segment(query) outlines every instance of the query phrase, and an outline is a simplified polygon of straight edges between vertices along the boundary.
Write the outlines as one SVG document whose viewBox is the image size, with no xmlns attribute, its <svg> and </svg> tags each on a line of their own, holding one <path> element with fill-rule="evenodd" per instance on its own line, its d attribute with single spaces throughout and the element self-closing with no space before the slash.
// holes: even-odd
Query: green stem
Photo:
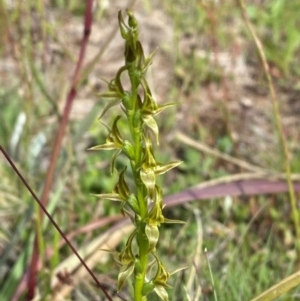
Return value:
<svg viewBox="0 0 300 301">
<path fill-rule="evenodd" d="M 143 222 L 141 220 L 137 226 L 138 228 L 137 239 L 139 247 L 139 256 L 141 268 L 141 272 L 135 274 L 134 289 L 134 301 L 143 301 L 147 300 L 146 297 L 143 297 L 142 292 L 144 286 L 147 268 L 148 262 L 148 251 L 149 247 L 147 238 L 145 232 L 145 226 Z"/>
<path fill-rule="evenodd" d="M 132 63 L 128 71 L 132 87 L 131 92 L 133 112 L 128 116 L 130 128 L 135 150 L 135 160 L 131 165 L 137 189 L 137 198 L 139 203 L 140 213 L 140 217 L 137 223 L 137 242 L 139 249 L 138 257 L 140 262 L 141 271 L 135 271 L 134 288 L 134 301 L 146 301 L 147 299 L 142 293 L 145 281 L 148 263 L 149 251 L 149 243 L 145 231 L 145 221 L 144 221 L 148 214 L 148 209 L 146 201 L 147 197 L 147 193 L 139 173 L 141 165 L 143 148 L 142 147 L 142 133 L 143 133 L 141 116 L 139 115 L 138 98 L 138 88 L 140 80 L 136 64 Z"/>
</svg>

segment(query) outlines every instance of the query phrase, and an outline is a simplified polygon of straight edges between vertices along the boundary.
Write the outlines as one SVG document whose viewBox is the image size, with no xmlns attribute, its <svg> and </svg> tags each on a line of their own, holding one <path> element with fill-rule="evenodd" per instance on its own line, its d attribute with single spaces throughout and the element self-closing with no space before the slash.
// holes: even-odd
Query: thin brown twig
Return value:
<svg viewBox="0 0 300 301">
<path fill-rule="evenodd" d="M 112 301 L 111 297 L 110 296 L 107 292 L 104 287 L 99 281 L 92 271 L 87 265 L 83 259 L 79 254 L 76 249 L 52 217 L 50 213 L 47 210 L 44 204 L 38 198 L 25 179 L 19 171 L 6 152 L 0 144 L 0 149 L 4 156 L 23 183 L 33 197 L 39 205 L 40 208 L 43 212 L 49 219 L 52 224 L 60 234 L 66 242 L 80 262 L 88 272 L 92 278 L 93 278 L 97 285 L 103 292 L 108 299 L 108 300 Z"/>
<path fill-rule="evenodd" d="M 210 147 L 198 141 L 196 141 L 192 139 L 186 135 L 178 131 L 176 134 L 176 138 L 187 145 L 188 145 L 203 152 L 226 161 L 230 163 L 238 166 L 242 168 L 256 173 L 263 174 L 268 174 L 271 172 L 258 166 L 256 166 L 247 162 L 229 155 L 218 150 Z"/>
</svg>

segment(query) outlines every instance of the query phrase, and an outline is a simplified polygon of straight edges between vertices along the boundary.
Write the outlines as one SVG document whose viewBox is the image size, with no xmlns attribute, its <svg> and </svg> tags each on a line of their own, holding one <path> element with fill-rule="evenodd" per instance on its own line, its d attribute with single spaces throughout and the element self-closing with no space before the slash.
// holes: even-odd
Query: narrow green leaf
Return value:
<svg viewBox="0 0 300 301">
<path fill-rule="evenodd" d="M 162 174 L 163 174 L 176 167 L 182 163 L 184 162 L 180 161 L 174 161 L 176 162 L 172 162 L 167 164 L 161 164 L 157 165 L 154 169 L 155 170 L 155 174 L 161 175 Z"/>
<path fill-rule="evenodd" d="M 170 271 L 170 275 L 173 275 L 178 272 L 183 270 L 188 269 L 188 266 L 184 267 L 178 268 L 177 269 L 171 272 Z"/>
<path fill-rule="evenodd" d="M 126 24 L 124 21 L 121 11 L 120 12 L 119 10 L 118 15 L 119 26 L 122 38 L 126 40 L 128 37 L 128 36 L 130 29 Z"/>
<path fill-rule="evenodd" d="M 300 284 L 300 271 L 299 271 L 284 279 L 267 290 L 258 296 L 251 300 L 252 301 L 269 301 L 273 300 L 278 297 Z"/>
<path fill-rule="evenodd" d="M 175 220 L 164 218 L 164 223 L 173 224 L 185 224 L 186 222 L 179 220 Z"/>
<path fill-rule="evenodd" d="M 113 150 L 117 148 L 115 143 L 111 142 L 110 142 L 100 145 L 95 146 L 88 149 L 89 150 Z"/>
<path fill-rule="evenodd" d="M 143 70 L 143 66 L 145 61 L 145 58 L 143 48 L 140 42 L 141 41 L 137 41 L 136 46 L 136 55 L 137 53 L 136 62 L 137 67 L 139 70 Z"/>
<path fill-rule="evenodd" d="M 105 91 L 107 92 L 99 93 L 96 95 L 103 98 L 119 98 L 119 94 L 115 91 Z"/>
<path fill-rule="evenodd" d="M 104 194 L 91 194 L 91 195 L 96 197 L 102 200 L 107 199 L 105 200 L 118 201 L 123 201 L 119 194 L 113 193 L 106 193 Z"/>
<path fill-rule="evenodd" d="M 153 109 L 153 114 L 154 116 L 159 114 L 160 113 L 164 110 L 168 108 L 176 105 L 176 103 L 166 103 L 168 104 L 157 106 L 157 107 L 154 111 Z"/>
<path fill-rule="evenodd" d="M 152 64 L 153 60 L 154 57 L 157 51 L 157 47 L 145 60 L 143 65 L 141 69 L 142 69 L 142 73 L 145 74 L 147 71 L 150 65 Z"/>
</svg>

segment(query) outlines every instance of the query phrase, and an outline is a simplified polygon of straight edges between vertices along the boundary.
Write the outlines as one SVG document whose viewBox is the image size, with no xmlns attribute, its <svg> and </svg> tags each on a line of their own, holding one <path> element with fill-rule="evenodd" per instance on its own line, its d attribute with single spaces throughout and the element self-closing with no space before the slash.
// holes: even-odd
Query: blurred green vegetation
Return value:
<svg viewBox="0 0 300 301">
<path fill-rule="evenodd" d="M 218 60 L 211 60 L 212 53 L 231 52 L 236 46 L 236 41 L 242 41 L 241 51 L 248 65 L 254 68 L 252 75 L 258 100 L 253 102 L 259 107 L 260 95 L 266 97 L 264 80 L 258 57 L 244 25 L 235 1 L 166 1 L 159 4 L 139 0 L 136 9 L 142 11 L 140 18 L 156 10 L 161 10 L 171 20 L 174 46 L 167 54 L 173 61 L 168 92 L 168 100 L 177 102 L 177 108 L 170 114 L 157 121 L 161 126 L 162 146 L 156 150 L 158 161 L 165 162 L 171 158 L 183 160 L 184 164 L 161 180 L 166 195 L 180 191 L 208 180 L 242 171 L 238 168 L 211 155 L 194 149 L 174 139 L 172 132 L 179 130 L 219 151 L 250 162 L 260 162 L 270 170 L 279 170 L 276 143 L 271 153 L 258 148 L 241 149 L 235 137 L 241 128 L 235 128 L 236 112 L 230 108 L 226 93 L 231 90 L 231 76 L 226 73 Z M 175 275 L 171 280 L 174 289 L 170 291 L 170 300 L 194 300 L 198 288 L 202 287 L 202 295 L 199 300 L 214 300 L 209 272 L 203 251 L 199 253 L 196 246 L 207 249 L 219 300 L 249 300 L 296 270 L 299 265 L 294 242 L 295 237 L 287 195 L 234 198 L 228 197 L 193 203 L 168 210 L 166 216 L 187 221 L 186 226 L 171 225 L 163 226 L 158 250 L 170 270 L 187 265 L 188 269 Z M 85 9 L 84 2 L 55 0 L 51 1 L 0 1 L 0 143 L 8 152 L 36 193 L 41 194 L 55 135 L 78 52 L 78 39 L 72 42 L 59 40 L 58 35 L 69 23 L 82 24 Z M 112 190 L 118 176 L 109 174 L 110 152 L 86 152 L 90 146 L 102 143 L 108 130 L 96 120 L 104 106 L 104 100 L 96 97 L 97 89 L 87 79 L 80 88 L 80 98 L 82 109 L 88 99 L 91 104 L 89 111 L 70 121 L 59 162 L 48 208 L 63 230 L 68 233 L 104 216 L 119 214 L 119 207 L 107 202 L 100 203 L 89 194 Z M 0 174 L 0 300 L 10 300 L 29 262 L 35 226 L 34 201 L 1 155 Z M 247 7 L 249 15 L 263 43 L 280 95 L 288 100 L 291 94 L 299 95 L 300 56 L 299 1 L 269 0 L 249 3 Z M 55 267 L 72 252 L 66 247 L 58 248 L 58 234 L 46 219 L 42 228 L 46 246 L 55 248 L 52 257 L 46 261 L 46 267 L 39 283 L 39 290 L 43 293 L 42 300 L 48 300 L 51 293 L 49 282 Z M 112 15 L 116 20 L 119 4 L 108 4 L 104 1 L 96 1 L 94 13 L 94 23 L 104 21 L 105 26 L 110 27 Z M 291 151 L 292 172 L 299 173 L 300 163 L 298 122 L 286 131 Z M 86 244 L 107 228 L 78 236 L 72 240 L 77 247 Z M 105 265 L 96 265 L 96 272 L 114 278 L 117 273 L 112 260 Z M 222 91 L 221 101 L 209 99 L 211 111 L 202 111 L 202 100 L 208 98 L 213 89 Z M 296 300 L 300 292 L 297 288 L 277 300 Z M 186 54 L 179 45 L 183 39 L 194 38 Z M 52 62 L 48 51 L 51 44 L 53 53 L 57 51 Z M 109 126 L 114 117 L 110 115 L 104 122 Z M 96 65 L 89 75 L 97 76 Z M 235 97 L 237 106 L 243 94 Z M 203 236 L 199 235 L 199 222 L 202 226 Z M 121 156 L 116 164 L 125 164 Z M 99 60 L 100 68 L 106 62 Z"/>
</svg>

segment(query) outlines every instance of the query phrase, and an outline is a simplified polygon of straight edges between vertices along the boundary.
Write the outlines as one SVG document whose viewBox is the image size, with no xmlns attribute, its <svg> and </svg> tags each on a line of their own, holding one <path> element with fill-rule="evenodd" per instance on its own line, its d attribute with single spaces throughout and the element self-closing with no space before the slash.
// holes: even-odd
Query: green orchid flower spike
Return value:
<svg viewBox="0 0 300 301">
<path fill-rule="evenodd" d="M 127 281 L 132 281 L 134 301 L 147 301 L 148 295 L 152 292 L 156 293 L 162 300 L 167 301 L 168 297 L 167 289 L 171 288 L 167 281 L 173 273 L 168 272 L 156 254 L 156 250 L 159 237 L 159 228 L 162 223 L 183 223 L 177 220 L 168 220 L 163 215 L 163 197 L 162 190 L 157 184 L 156 177 L 165 173 L 179 165 L 179 161 L 163 164 L 156 161 L 152 146 L 151 133 L 155 138 L 155 143 L 159 145 L 159 130 L 155 118 L 159 113 L 175 104 L 172 103 L 158 105 L 153 97 L 145 76 L 148 69 L 152 63 L 156 51 L 145 57 L 142 45 L 138 38 L 138 23 L 132 12 L 127 10 L 128 22 L 124 21 L 121 11 L 118 16 L 120 33 L 125 42 L 125 49 L 124 53 L 125 59 L 124 65 L 117 72 L 115 78 L 108 82 L 108 90 L 99 95 L 108 101 L 99 119 L 115 106 L 120 105 L 127 121 L 130 135 L 126 140 L 118 126 L 121 115 L 115 117 L 105 143 L 93 147 L 89 150 L 115 150 L 111 162 L 111 173 L 115 168 L 115 161 L 119 155 L 124 154 L 128 159 L 128 166 L 133 171 L 130 175 L 134 181 L 134 187 L 129 187 L 126 181 L 127 165 L 119 173 L 119 179 L 111 193 L 96 194 L 97 198 L 120 202 L 122 214 L 129 216 L 134 225 L 135 229 L 128 238 L 124 250 L 119 253 L 111 252 L 120 267 L 117 288 L 119 292 Z M 127 91 L 122 85 L 121 76 L 126 73 L 131 83 L 131 89 Z M 155 275 L 150 271 L 157 270 Z"/>
</svg>

